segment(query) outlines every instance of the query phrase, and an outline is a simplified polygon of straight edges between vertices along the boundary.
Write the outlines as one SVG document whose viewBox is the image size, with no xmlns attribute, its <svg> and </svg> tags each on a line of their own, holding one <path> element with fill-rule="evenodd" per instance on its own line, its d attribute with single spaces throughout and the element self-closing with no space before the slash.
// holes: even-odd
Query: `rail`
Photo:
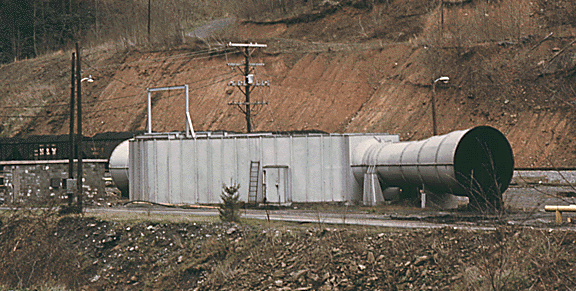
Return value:
<svg viewBox="0 0 576 291">
<path fill-rule="evenodd" d="M 556 223 L 557 223 L 561 224 L 563 221 L 562 216 L 562 212 L 576 212 L 576 205 L 561 206 L 557 205 L 546 205 L 544 209 L 545 209 L 546 212 L 555 212 L 556 214 Z M 567 218 L 570 223 L 569 219 L 571 218 Z"/>
</svg>

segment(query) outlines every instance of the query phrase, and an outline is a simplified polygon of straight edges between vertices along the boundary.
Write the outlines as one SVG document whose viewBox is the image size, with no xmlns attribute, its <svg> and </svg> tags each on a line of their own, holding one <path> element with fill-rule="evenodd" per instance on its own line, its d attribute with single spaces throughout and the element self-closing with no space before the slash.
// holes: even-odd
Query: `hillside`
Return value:
<svg viewBox="0 0 576 291">
<path fill-rule="evenodd" d="M 97 81 L 83 84 L 84 114 L 83 131 L 89 135 L 109 131 L 124 131 L 144 129 L 146 125 L 146 88 L 189 84 L 192 120 L 196 130 L 214 130 L 245 131 L 244 115 L 228 102 L 242 100 L 243 96 L 237 89 L 227 86 L 229 81 L 240 79 L 240 74 L 227 67 L 227 63 L 243 61 L 242 55 L 223 46 L 229 41 L 266 43 L 269 47 L 255 52 L 253 61 L 267 63 L 254 71 L 257 80 L 270 80 L 271 86 L 254 89 L 253 101 L 268 101 L 269 105 L 258 108 L 253 121 L 256 131 L 321 130 L 328 132 L 386 132 L 399 134 L 403 140 L 418 140 L 432 135 L 430 98 L 432 93 L 432 81 L 439 76 L 450 76 L 450 83 L 436 83 L 436 106 L 439 134 L 480 125 L 491 125 L 504 132 L 510 141 L 516 157 L 516 167 L 574 167 L 576 163 L 574 116 L 576 93 L 572 85 L 576 79 L 576 49 L 571 45 L 576 36 L 576 5 L 568 1 L 557 0 L 525 2 L 514 0 L 487 3 L 483 1 L 445 1 L 443 17 L 436 1 L 417 0 L 365 1 L 350 5 L 327 1 L 325 5 L 310 13 L 287 17 L 239 21 L 210 39 L 187 38 L 185 44 L 167 49 L 154 49 L 131 46 L 121 50 L 113 43 L 82 48 L 83 74 L 90 74 Z M 61 51 L 33 59 L 0 66 L 1 136 L 24 136 L 32 134 L 64 134 L 68 132 L 68 105 L 70 86 L 70 51 Z M 184 130 L 184 93 L 177 91 L 153 94 L 153 131 Z"/>
</svg>

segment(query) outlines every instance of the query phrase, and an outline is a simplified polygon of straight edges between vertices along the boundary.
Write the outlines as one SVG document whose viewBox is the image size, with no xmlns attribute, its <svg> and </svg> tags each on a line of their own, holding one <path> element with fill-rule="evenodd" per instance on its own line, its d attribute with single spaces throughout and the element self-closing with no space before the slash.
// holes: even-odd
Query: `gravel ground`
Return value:
<svg viewBox="0 0 576 291">
<path fill-rule="evenodd" d="M 337 227 L 319 224 L 257 226 L 222 223 L 188 223 L 118 222 L 87 218 L 70 217 L 59 221 L 56 232 L 50 231 L 54 244 L 63 247 L 76 256 L 75 289 L 84 290 L 360 290 L 487 290 L 494 286 L 499 290 L 565 290 L 576 281 L 574 276 L 575 258 L 559 255 L 576 252 L 576 231 L 548 230 L 508 227 L 491 230 L 464 230 L 448 227 L 444 228 L 407 231 L 372 227 Z M 2 241 L 5 247 L 13 248 L 14 241 Z"/>
</svg>

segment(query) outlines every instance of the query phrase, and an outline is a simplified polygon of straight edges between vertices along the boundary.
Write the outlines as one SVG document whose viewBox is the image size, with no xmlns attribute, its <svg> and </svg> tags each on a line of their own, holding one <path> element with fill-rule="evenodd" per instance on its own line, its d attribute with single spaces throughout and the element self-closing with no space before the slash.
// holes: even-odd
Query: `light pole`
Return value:
<svg viewBox="0 0 576 291">
<path fill-rule="evenodd" d="M 80 56 L 78 44 L 76 44 L 76 53 L 72 53 L 72 60 L 71 65 L 72 69 L 71 80 L 70 116 L 69 152 L 69 170 L 67 183 L 68 205 L 71 207 L 74 188 L 77 188 L 78 194 L 77 198 L 80 212 L 82 208 L 82 159 L 81 155 L 82 141 L 82 118 L 81 114 L 82 110 L 81 105 L 81 83 L 85 81 L 90 83 L 95 81 L 90 74 L 89 77 L 81 78 Z M 74 106 L 76 102 L 77 108 L 77 138 L 75 141 L 74 132 Z M 78 156 L 78 172 L 76 181 L 74 178 L 73 170 L 74 156 Z M 74 99 L 76 93 L 77 100 Z"/>
<path fill-rule="evenodd" d="M 435 136 L 437 133 L 436 114 L 435 109 L 435 88 L 437 81 L 441 81 L 447 84 L 450 79 L 449 77 L 445 76 L 441 76 L 433 81 L 432 90 L 431 102 L 432 112 L 433 133 Z"/>
<path fill-rule="evenodd" d="M 82 158 L 83 148 L 82 115 L 82 108 L 81 87 L 81 83 L 85 81 L 90 83 L 94 81 L 91 75 L 87 78 L 81 78 L 80 65 L 80 56 L 78 51 L 77 58 L 78 77 L 77 90 L 77 134 L 78 138 L 77 143 L 77 178 L 78 204 L 80 212 L 82 212 L 83 206 L 83 191 L 82 187 L 83 183 L 82 179 L 83 175 L 83 156 Z"/>
<path fill-rule="evenodd" d="M 68 206 L 72 206 L 73 194 L 73 187 L 71 184 L 74 178 L 73 169 L 74 158 L 75 154 L 74 147 L 75 144 L 74 139 L 74 119 L 75 97 L 76 69 L 75 70 L 76 59 L 76 55 L 73 51 L 72 56 L 71 69 L 71 85 L 70 108 L 70 120 L 69 143 L 69 163 L 68 180 L 66 181 L 67 189 L 68 202 Z"/>
</svg>

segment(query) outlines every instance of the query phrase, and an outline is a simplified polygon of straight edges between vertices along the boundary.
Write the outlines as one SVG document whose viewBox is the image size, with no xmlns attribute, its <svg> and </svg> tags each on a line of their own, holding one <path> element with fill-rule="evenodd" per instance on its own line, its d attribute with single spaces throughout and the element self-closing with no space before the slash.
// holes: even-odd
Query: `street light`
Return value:
<svg viewBox="0 0 576 291">
<path fill-rule="evenodd" d="M 433 81 L 432 92 L 431 100 L 432 112 L 433 131 L 433 135 L 436 135 L 437 133 L 436 117 L 435 108 L 435 87 L 437 82 L 440 81 L 441 81 L 447 84 L 450 79 L 448 76 L 441 76 Z"/>
<path fill-rule="evenodd" d="M 451 79 L 447 76 L 442 76 L 440 77 L 433 82 L 435 83 L 439 81 L 444 81 L 442 82 L 446 83 Z"/>
<path fill-rule="evenodd" d="M 76 91 L 77 89 L 77 133 L 78 139 L 76 142 L 77 150 L 77 180 L 76 184 L 78 193 L 78 205 L 80 209 L 80 212 L 82 212 L 83 205 L 83 190 L 82 186 L 83 170 L 83 163 L 82 158 L 83 148 L 82 141 L 83 143 L 82 120 L 82 104 L 81 83 L 85 81 L 89 83 L 95 82 L 91 75 L 87 77 L 81 78 L 80 55 L 79 50 L 77 53 L 77 74 L 78 80 Z"/>
<path fill-rule="evenodd" d="M 72 52 L 72 65 L 71 88 L 70 113 L 70 123 L 69 146 L 70 151 L 69 156 L 69 169 L 68 178 L 66 182 L 67 188 L 68 201 L 69 207 L 72 202 L 72 198 L 73 190 L 77 185 L 77 180 L 74 180 L 73 170 L 74 156 L 74 149 L 75 144 L 74 133 L 74 111 L 76 87 L 80 84 L 85 81 L 91 83 L 95 81 L 90 74 L 88 77 L 83 78 L 76 84 L 78 75 L 75 75 L 79 73 L 75 70 L 76 60 L 76 54 Z M 77 137 L 80 139 L 76 143 L 76 148 L 81 142 L 81 137 Z M 79 116 L 78 123 L 81 127 L 81 119 Z M 78 163 L 81 167 L 81 156 Z M 80 108 L 80 101 L 78 101 L 78 105 Z"/>
</svg>

